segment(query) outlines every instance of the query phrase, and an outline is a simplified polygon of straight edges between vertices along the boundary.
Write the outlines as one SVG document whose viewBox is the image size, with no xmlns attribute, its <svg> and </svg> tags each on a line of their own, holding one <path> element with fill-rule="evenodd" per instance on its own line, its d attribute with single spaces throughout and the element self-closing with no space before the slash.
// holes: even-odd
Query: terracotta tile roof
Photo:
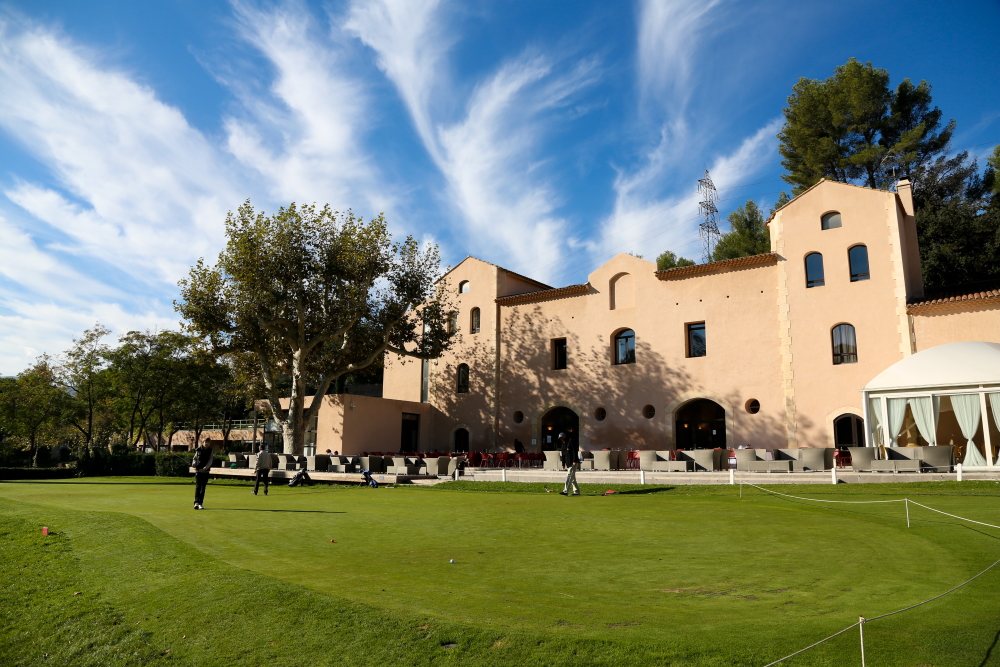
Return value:
<svg viewBox="0 0 1000 667">
<path fill-rule="evenodd" d="M 911 301 L 908 305 L 907 312 L 912 314 L 959 307 L 966 305 L 982 305 L 994 302 L 1000 304 L 1000 278 L 933 290 L 928 290 L 927 294 L 922 298 Z"/>
<path fill-rule="evenodd" d="M 767 253 L 751 256 L 674 268 L 655 272 L 656 277 L 661 280 L 670 280 L 719 271 L 725 271 L 761 265 L 776 264 L 778 257 L 777 253 Z"/>
<path fill-rule="evenodd" d="M 590 288 L 589 284 L 584 284 L 572 285 L 564 287 L 537 291 L 502 297 L 495 299 L 496 303 L 502 306 L 507 306 L 559 298 L 587 293 Z"/>
</svg>

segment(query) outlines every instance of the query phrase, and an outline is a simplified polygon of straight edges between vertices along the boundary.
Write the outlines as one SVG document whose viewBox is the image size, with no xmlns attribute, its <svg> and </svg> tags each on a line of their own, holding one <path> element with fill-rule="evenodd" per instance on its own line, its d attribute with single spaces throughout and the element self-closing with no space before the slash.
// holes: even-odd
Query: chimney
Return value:
<svg viewBox="0 0 1000 667">
<path fill-rule="evenodd" d="M 908 216 L 914 216 L 914 209 L 912 193 L 912 187 L 910 181 L 905 179 L 898 182 L 896 193 L 899 198 L 905 213 Z"/>
</svg>

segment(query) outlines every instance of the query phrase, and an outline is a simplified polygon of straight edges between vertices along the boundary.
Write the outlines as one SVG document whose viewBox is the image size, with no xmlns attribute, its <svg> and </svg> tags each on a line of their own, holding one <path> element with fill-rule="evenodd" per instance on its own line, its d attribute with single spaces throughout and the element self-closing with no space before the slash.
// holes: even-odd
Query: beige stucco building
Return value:
<svg viewBox="0 0 1000 667">
<path fill-rule="evenodd" d="M 1000 290 L 924 295 L 910 183 L 902 181 L 893 193 L 823 180 L 775 212 L 769 221 L 772 253 L 661 271 L 651 262 L 621 253 L 592 272 L 584 284 L 554 288 L 476 258 L 464 259 L 443 278 L 454 293 L 454 325 L 460 337 L 454 349 L 436 361 L 387 358 L 382 398 L 341 395 L 326 397 L 315 428 L 316 451 L 334 450 L 346 454 L 370 451 L 541 450 L 557 432 L 567 430 L 583 449 L 659 449 L 750 445 L 771 448 L 864 444 L 871 436 L 865 427 L 862 388 L 883 370 L 918 351 L 956 341 L 1000 341 Z M 909 414 L 899 443 L 919 441 Z M 938 444 L 965 443 L 960 434 L 938 433 Z M 941 429 L 956 428 L 955 421 L 942 413 Z M 995 415 L 985 420 L 999 443 Z"/>
<path fill-rule="evenodd" d="M 427 363 L 390 360 L 385 371 L 384 397 L 430 407 L 420 417 L 421 442 L 433 448 L 484 450 L 543 447 L 555 431 L 571 429 L 583 449 L 754 445 L 769 448 L 864 443 L 862 387 L 884 369 L 919 350 L 957 341 L 1000 341 L 1000 292 L 955 293 L 942 298 L 924 298 L 910 184 L 904 181 L 892 193 L 823 180 L 777 211 L 769 221 L 772 253 L 657 272 L 654 264 L 626 254 L 618 255 L 589 275 L 587 283 L 554 289 L 470 256 L 445 276 L 455 295 L 460 343 L 442 359 Z"/>
</svg>

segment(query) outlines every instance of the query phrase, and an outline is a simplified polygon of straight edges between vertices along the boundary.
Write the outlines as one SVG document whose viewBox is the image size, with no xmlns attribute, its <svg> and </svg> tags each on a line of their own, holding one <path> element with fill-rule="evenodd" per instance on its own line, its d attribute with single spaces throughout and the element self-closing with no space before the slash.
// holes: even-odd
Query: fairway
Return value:
<svg viewBox="0 0 1000 667">
<path fill-rule="evenodd" d="M 165 659 L 191 664 L 414 664 L 558 664 L 580 662 L 596 664 L 761 665 L 803 647 L 856 621 L 920 602 L 963 582 L 1000 557 L 1000 532 L 911 507 L 912 527 L 908 529 L 902 504 L 820 506 L 729 486 L 626 489 L 616 495 L 566 498 L 553 493 L 501 492 L 498 485 L 459 483 L 436 488 L 273 488 L 269 497 L 251 495 L 246 484 L 210 484 L 203 513 L 191 510 L 191 483 L 136 478 L 0 484 L 0 512 L 6 536 L 27 540 L 24 555 L 47 550 L 38 527 L 48 525 L 73 565 L 64 593 L 53 593 L 42 612 L 72 625 L 71 592 L 96 599 L 145 633 L 117 659 L 123 664 Z M 999 568 L 946 598 L 866 627 L 869 665 L 1000 665 L 995 644 L 1000 625 Z M 1000 486 L 992 482 L 965 483 L 784 487 L 780 491 L 835 500 L 883 500 L 906 495 L 932 507 L 993 524 L 1000 520 Z M 789 665 L 860 665 L 856 632 L 785 663 Z M 44 631 L 32 639 L 18 625 L 25 617 L 11 612 L 3 616 L 4 665 L 21 654 L 11 645 L 22 635 L 30 650 L 58 655 L 59 646 L 45 646 Z M 0 601 L 9 602 L 21 571 L 7 568 Z M 228 638 L 193 645 L 179 638 L 213 632 Z M 199 621 L 198 604 L 177 604 L 201 596 L 212 611 Z M 84 654 L 66 658 L 66 664 L 90 664 Z M 212 581 L 198 584 L 198 569 Z"/>
</svg>

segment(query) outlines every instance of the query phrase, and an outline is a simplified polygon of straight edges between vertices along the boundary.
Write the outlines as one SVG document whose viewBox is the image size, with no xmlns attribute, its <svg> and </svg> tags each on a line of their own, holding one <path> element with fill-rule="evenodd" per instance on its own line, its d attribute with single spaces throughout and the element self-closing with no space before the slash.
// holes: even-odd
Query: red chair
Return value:
<svg viewBox="0 0 1000 667">
<path fill-rule="evenodd" d="M 488 453 L 482 453 L 482 467 L 485 468 L 493 467 L 493 455 Z"/>
<path fill-rule="evenodd" d="M 639 468 L 639 455 L 637 450 L 630 450 L 627 455 L 627 468 L 630 469 L 635 470 Z"/>
</svg>

